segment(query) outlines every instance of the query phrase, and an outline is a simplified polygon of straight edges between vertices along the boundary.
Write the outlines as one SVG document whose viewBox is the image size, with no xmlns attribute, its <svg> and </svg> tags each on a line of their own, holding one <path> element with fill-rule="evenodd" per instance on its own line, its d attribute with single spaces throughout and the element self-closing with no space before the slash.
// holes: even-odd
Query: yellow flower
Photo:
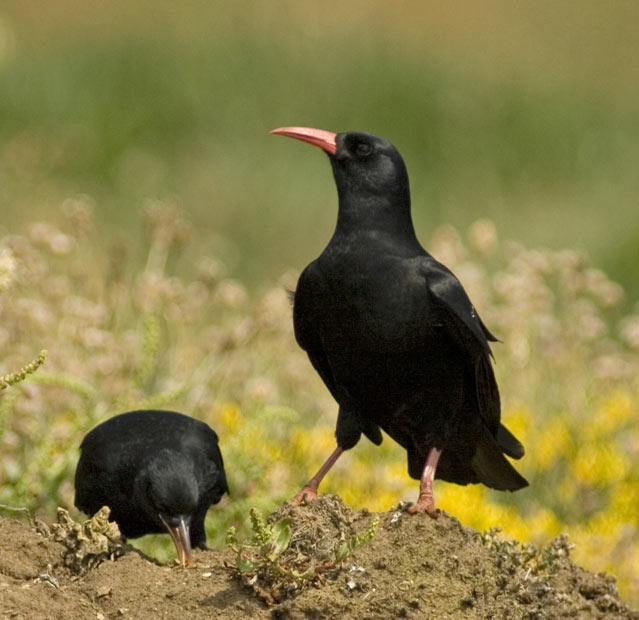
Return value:
<svg viewBox="0 0 639 620">
<path fill-rule="evenodd" d="M 614 485 L 608 509 L 611 513 L 615 515 L 619 522 L 624 523 L 633 523 L 639 526 L 639 481 L 629 482 L 631 481 L 623 481 Z"/>
<path fill-rule="evenodd" d="M 435 495 L 438 507 L 457 517 L 463 524 L 482 529 L 486 529 L 495 525 L 495 523 L 489 524 L 489 520 L 486 516 L 486 507 L 487 503 L 484 492 L 483 487 L 476 485 L 470 485 L 465 487 L 448 484 L 437 484 L 435 491 Z"/>
<path fill-rule="evenodd" d="M 559 521 L 554 513 L 548 509 L 542 508 L 535 513 L 530 520 L 535 533 L 538 534 L 542 534 L 548 538 L 555 537 L 561 533 L 562 529 L 562 525 Z"/>
<path fill-rule="evenodd" d="M 310 434 L 304 429 L 298 427 L 292 430 L 289 439 L 288 447 L 291 458 L 294 461 L 305 458 L 309 451 L 310 441 Z"/>
<path fill-rule="evenodd" d="M 613 444 L 605 443 L 599 445 L 591 444 L 583 445 L 579 450 L 576 458 L 572 465 L 575 478 L 585 484 L 607 484 L 621 480 L 627 474 L 629 464 L 619 448 Z"/>
<path fill-rule="evenodd" d="M 543 472 L 551 468 L 559 458 L 570 453 L 573 449 L 573 443 L 569 429 L 562 417 L 556 417 L 551 420 L 537 438 L 535 442 L 536 446 L 534 453 L 537 468 Z"/>
<path fill-rule="evenodd" d="M 505 412 L 503 418 L 503 422 L 512 433 L 525 445 L 529 443 L 529 430 L 534 426 L 531 413 L 525 407 L 521 407 L 514 410 Z"/>
<path fill-rule="evenodd" d="M 633 405 L 632 400 L 628 394 L 624 392 L 616 392 L 608 398 L 603 406 L 598 409 L 592 417 L 588 424 L 583 427 L 584 432 L 583 439 L 593 441 L 603 436 L 611 433 L 616 429 L 622 427 L 633 415 Z"/>
<path fill-rule="evenodd" d="M 602 536 L 610 540 L 613 538 L 617 538 L 622 525 L 617 521 L 616 516 L 607 512 L 598 514 L 588 523 L 588 528 L 591 535 Z"/>
<path fill-rule="evenodd" d="M 313 451 L 322 458 L 327 458 L 337 446 L 333 428 L 329 427 L 315 427 L 311 432 L 311 439 Z"/>
<path fill-rule="evenodd" d="M 238 405 L 234 403 L 226 403 L 220 406 L 218 415 L 224 429 L 230 433 L 236 432 L 244 425 L 245 421 Z"/>
</svg>

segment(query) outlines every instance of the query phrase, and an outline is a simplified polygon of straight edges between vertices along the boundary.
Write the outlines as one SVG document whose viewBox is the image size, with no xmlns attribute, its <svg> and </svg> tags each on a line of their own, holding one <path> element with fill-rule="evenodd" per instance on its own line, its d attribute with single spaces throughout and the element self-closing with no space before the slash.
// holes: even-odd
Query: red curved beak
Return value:
<svg viewBox="0 0 639 620">
<path fill-rule="evenodd" d="M 318 146 L 333 156 L 337 151 L 336 141 L 336 133 L 318 129 L 303 127 L 282 127 L 270 131 L 271 134 L 288 136 Z"/>
<path fill-rule="evenodd" d="M 177 526 L 170 525 L 166 519 L 161 515 L 159 515 L 170 534 L 175 545 L 180 566 L 192 566 L 192 552 L 190 538 L 190 519 L 181 516 Z"/>
</svg>

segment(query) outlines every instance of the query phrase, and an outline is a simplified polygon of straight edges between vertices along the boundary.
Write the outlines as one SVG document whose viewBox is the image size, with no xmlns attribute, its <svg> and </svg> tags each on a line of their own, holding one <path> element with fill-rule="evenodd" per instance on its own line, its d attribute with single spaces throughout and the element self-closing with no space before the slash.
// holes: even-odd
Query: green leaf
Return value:
<svg viewBox="0 0 639 620">
<path fill-rule="evenodd" d="M 335 562 L 339 562 L 372 539 L 379 523 L 379 518 L 377 515 L 372 521 L 367 530 L 359 534 L 353 535 L 347 542 L 342 544 L 335 552 Z"/>
<path fill-rule="evenodd" d="M 238 555 L 236 564 L 239 571 L 243 573 L 252 572 L 256 571 L 260 566 L 259 564 L 241 556 L 242 555 Z"/>
<path fill-rule="evenodd" d="M 342 561 L 343 559 L 349 555 L 352 551 L 347 543 L 343 543 L 338 549 L 336 552 L 336 556 L 335 561 L 338 562 Z"/>
<path fill-rule="evenodd" d="M 284 518 L 276 522 L 272 527 L 271 556 L 278 556 L 289 547 L 292 536 L 292 532 L 291 528 L 292 520 L 289 518 Z"/>
</svg>

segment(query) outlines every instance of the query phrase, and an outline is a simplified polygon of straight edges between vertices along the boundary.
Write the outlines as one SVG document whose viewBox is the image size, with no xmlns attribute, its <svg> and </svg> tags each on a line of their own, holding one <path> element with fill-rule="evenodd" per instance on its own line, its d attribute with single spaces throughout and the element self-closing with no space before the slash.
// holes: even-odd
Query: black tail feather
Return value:
<svg viewBox="0 0 639 620">
<path fill-rule="evenodd" d="M 513 458 L 518 459 L 523 458 L 525 451 L 523 446 L 519 441 L 506 427 L 500 424 L 498 429 L 496 438 L 497 442 L 502 449 L 504 453 Z"/>
<path fill-rule="evenodd" d="M 376 424 L 367 422 L 362 424 L 362 431 L 369 440 L 376 445 L 380 445 L 382 443 L 383 439 L 380 428 Z"/>
<path fill-rule="evenodd" d="M 471 462 L 472 467 L 482 483 L 494 489 L 514 491 L 528 486 L 528 482 L 520 475 L 505 457 L 501 446 L 482 423 L 479 435 L 479 439 L 476 451 Z M 515 438 L 508 432 L 509 437 Z"/>
</svg>

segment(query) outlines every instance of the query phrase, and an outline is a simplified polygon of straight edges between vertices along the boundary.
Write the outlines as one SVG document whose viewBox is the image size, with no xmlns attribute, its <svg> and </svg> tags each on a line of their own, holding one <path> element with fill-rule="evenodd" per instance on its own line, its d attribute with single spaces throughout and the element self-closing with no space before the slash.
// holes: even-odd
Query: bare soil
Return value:
<svg viewBox="0 0 639 620">
<path fill-rule="evenodd" d="M 73 523 L 62 510 L 57 524 L 48 526 L 9 519 L 0 520 L 0 619 L 36 620 L 45 619 L 83 620 L 170 619 L 180 620 L 257 618 L 280 620 L 436 618 L 440 620 L 455 619 L 535 620 L 568 618 L 580 620 L 639 620 L 639 612 L 629 610 L 617 594 L 613 576 L 589 573 L 570 561 L 568 540 L 560 537 L 543 549 L 503 540 L 492 532 L 483 534 L 463 526 L 453 517 L 443 514 L 435 521 L 425 515 L 410 515 L 400 509 L 377 514 L 351 509 L 335 496 L 323 496 L 306 507 L 282 506 L 273 518 L 290 517 L 293 534 L 290 545 L 280 558 L 300 570 L 311 565 L 312 579 L 294 579 L 258 571 L 242 575 L 236 570 L 236 555 L 232 550 L 196 552 L 194 567 L 162 566 L 120 541 L 105 519 L 82 525 Z M 329 566 L 337 546 L 369 528 L 375 516 L 380 517 L 375 536 L 337 565 Z"/>
</svg>

